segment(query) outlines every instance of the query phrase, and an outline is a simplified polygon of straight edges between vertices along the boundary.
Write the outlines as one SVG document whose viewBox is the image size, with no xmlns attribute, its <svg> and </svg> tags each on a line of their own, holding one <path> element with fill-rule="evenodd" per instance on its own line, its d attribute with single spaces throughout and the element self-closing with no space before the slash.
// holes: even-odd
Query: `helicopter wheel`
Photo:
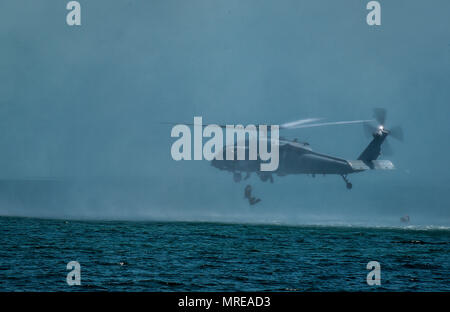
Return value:
<svg viewBox="0 0 450 312">
<path fill-rule="evenodd" d="M 352 189 L 352 183 L 349 183 L 351 182 L 347 179 L 347 175 L 341 175 L 346 184 L 347 189 L 350 189 L 348 190 Z"/>
</svg>

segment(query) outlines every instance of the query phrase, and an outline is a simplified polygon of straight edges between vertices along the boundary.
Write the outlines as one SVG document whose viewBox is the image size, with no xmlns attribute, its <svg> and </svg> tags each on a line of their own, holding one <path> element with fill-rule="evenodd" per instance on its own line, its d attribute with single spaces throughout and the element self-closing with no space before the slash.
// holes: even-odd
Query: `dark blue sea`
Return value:
<svg viewBox="0 0 450 312">
<path fill-rule="evenodd" d="M 0 291 L 450 291 L 450 230 L 446 228 L 379 228 L 340 226 L 298 226 L 175 222 L 137 222 L 56 220 L 6 217 L 0 217 Z M 369 271 L 366 266 L 369 261 L 378 261 L 381 266 L 381 286 L 369 286 L 365 280 Z M 68 286 L 66 280 L 69 270 L 65 267 L 69 261 L 78 261 L 80 265 L 81 286 Z"/>
</svg>

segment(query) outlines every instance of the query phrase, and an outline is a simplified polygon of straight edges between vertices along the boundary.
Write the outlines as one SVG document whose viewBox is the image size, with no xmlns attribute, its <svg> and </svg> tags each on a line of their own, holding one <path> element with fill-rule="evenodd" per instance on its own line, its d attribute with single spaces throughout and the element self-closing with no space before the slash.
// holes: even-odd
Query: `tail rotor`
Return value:
<svg viewBox="0 0 450 312">
<path fill-rule="evenodd" d="M 363 123 L 365 134 L 369 137 L 385 137 L 384 143 L 382 149 L 382 153 L 387 156 L 388 155 L 392 155 L 393 153 L 391 146 L 387 140 L 387 136 L 390 136 L 399 141 L 403 142 L 404 138 L 404 134 L 401 126 L 395 126 L 390 129 L 386 128 L 385 124 L 387 119 L 387 110 L 383 108 L 374 108 L 374 117 L 377 122 L 376 126 L 372 123 Z"/>
</svg>

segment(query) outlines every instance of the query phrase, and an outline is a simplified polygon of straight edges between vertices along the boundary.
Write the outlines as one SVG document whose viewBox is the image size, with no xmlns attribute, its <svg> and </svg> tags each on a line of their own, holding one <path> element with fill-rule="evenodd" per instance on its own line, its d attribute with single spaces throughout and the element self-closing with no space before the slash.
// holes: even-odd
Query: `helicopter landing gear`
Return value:
<svg viewBox="0 0 450 312">
<path fill-rule="evenodd" d="M 233 178 L 234 182 L 238 183 L 239 182 L 242 180 L 242 174 L 238 172 L 236 172 L 233 174 Z"/>
<path fill-rule="evenodd" d="M 352 183 L 349 183 L 351 182 L 347 179 L 347 175 L 341 175 L 346 184 L 347 189 L 350 189 L 348 190 L 352 189 Z"/>
</svg>

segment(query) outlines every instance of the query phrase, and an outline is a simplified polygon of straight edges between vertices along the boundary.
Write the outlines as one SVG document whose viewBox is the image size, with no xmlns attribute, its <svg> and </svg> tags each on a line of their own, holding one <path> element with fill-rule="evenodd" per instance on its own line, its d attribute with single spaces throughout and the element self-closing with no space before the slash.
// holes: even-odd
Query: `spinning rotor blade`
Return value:
<svg viewBox="0 0 450 312">
<path fill-rule="evenodd" d="M 290 122 L 285 123 L 280 125 L 280 129 L 286 129 L 295 128 L 298 126 L 303 125 L 307 123 L 313 122 L 321 120 L 321 118 L 309 118 L 307 119 L 301 119 L 296 121 Z"/>
<path fill-rule="evenodd" d="M 353 121 L 344 121 L 328 122 L 320 123 L 306 124 L 293 127 L 291 129 L 307 128 L 316 127 L 326 126 L 337 125 L 358 124 L 356 123 L 367 123 L 373 121 L 371 120 L 357 120 Z"/>
<path fill-rule="evenodd" d="M 366 120 L 344 121 L 328 122 L 316 123 L 313 122 L 321 120 L 321 118 L 308 118 L 306 119 L 302 119 L 295 121 L 282 124 L 279 127 L 279 129 L 295 129 L 306 128 L 326 126 L 335 125 L 342 125 L 362 123 L 368 123 L 374 120 Z M 160 122 L 164 124 L 176 125 L 176 123 L 166 122 Z M 216 125 L 225 129 L 227 125 Z M 190 126 L 195 126 L 193 123 L 189 123 L 184 124 Z M 204 127 L 208 126 L 208 124 L 201 125 Z"/>
<path fill-rule="evenodd" d="M 374 111 L 374 116 L 376 120 L 377 120 L 380 125 L 384 125 L 386 120 L 387 114 L 387 113 L 386 109 L 382 108 L 375 108 Z"/>
<path fill-rule="evenodd" d="M 162 124 L 170 125 L 174 126 L 180 124 L 190 126 L 200 126 L 193 123 L 182 123 L 166 122 L 159 122 Z M 226 129 L 226 125 L 221 125 L 217 124 L 215 125 L 221 128 Z M 202 128 L 204 128 L 208 126 L 213 124 L 202 124 Z"/>
<path fill-rule="evenodd" d="M 403 142 L 404 137 L 402 128 L 400 127 L 402 126 L 396 126 L 389 130 L 390 131 L 390 135 L 394 138 L 402 142 Z"/>
<path fill-rule="evenodd" d="M 387 116 L 387 110 L 383 108 L 375 108 L 374 111 L 374 116 L 376 120 L 379 124 L 380 129 L 385 129 L 389 131 L 389 135 L 396 139 L 402 142 L 404 137 L 402 128 L 399 126 L 393 127 L 391 130 L 389 127 L 385 127 L 385 124 Z M 371 134 L 379 130 L 378 129 L 378 128 L 374 126 L 369 124 L 363 126 L 366 133 L 367 134 Z"/>
<path fill-rule="evenodd" d="M 378 130 L 373 124 L 369 123 L 364 123 L 363 125 L 365 134 L 368 138 L 372 138 L 372 134 Z"/>
</svg>

